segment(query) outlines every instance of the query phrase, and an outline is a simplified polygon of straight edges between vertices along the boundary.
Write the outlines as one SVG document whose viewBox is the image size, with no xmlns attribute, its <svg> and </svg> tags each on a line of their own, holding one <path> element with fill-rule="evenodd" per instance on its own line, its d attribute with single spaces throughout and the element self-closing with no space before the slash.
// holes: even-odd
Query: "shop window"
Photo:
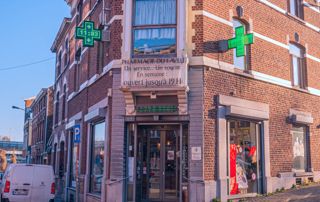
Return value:
<svg viewBox="0 0 320 202">
<path fill-rule="evenodd" d="M 305 59 L 304 57 L 305 53 L 304 49 L 303 49 L 296 45 L 292 44 L 290 44 L 290 53 L 291 57 L 292 75 L 292 85 L 301 88 L 305 88 L 306 86 L 306 74 Z"/>
<path fill-rule="evenodd" d="M 78 153 L 78 146 L 74 141 L 74 134 L 72 130 L 70 137 L 71 138 L 70 142 L 71 141 L 70 165 L 70 177 L 69 186 L 72 187 L 76 187 L 76 178 L 78 175 L 79 170 L 78 157 L 77 159 Z"/>
<path fill-rule="evenodd" d="M 56 161 L 57 147 L 57 143 L 54 144 L 53 160 L 53 165 L 52 163 L 54 171 L 55 175 L 56 173 Z"/>
<path fill-rule="evenodd" d="M 91 149 L 91 159 L 90 180 L 90 192 L 93 193 L 101 194 L 102 181 L 103 177 L 104 170 L 105 152 L 104 144 L 105 140 L 105 122 L 99 122 L 101 123 L 94 124 L 92 127 L 92 137 L 91 142 L 92 140 Z"/>
<path fill-rule="evenodd" d="M 245 56 L 239 57 L 236 56 L 236 49 L 233 49 L 233 56 L 234 66 L 242 70 L 246 70 L 248 69 L 248 65 L 249 49 L 248 47 L 251 45 L 247 46 L 245 46 Z M 249 34 L 247 32 L 247 28 L 246 24 L 237 19 L 233 19 L 233 24 L 234 36 L 235 38 L 235 29 L 238 27 L 243 26 L 245 31 L 245 34 Z"/>
<path fill-rule="evenodd" d="M 135 0 L 134 14 L 133 33 L 133 52 L 134 56 L 141 56 L 145 55 L 149 56 L 158 55 L 168 55 L 176 53 L 176 4 L 177 4 L 176 0 Z"/>
<path fill-rule="evenodd" d="M 260 151 L 259 136 L 259 124 L 250 121 L 242 120 L 229 120 L 228 123 L 229 155 L 229 168 L 228 172 L 229 178 L 229 194 L 233 195 L 255 193 L 261 193 L 260 189 L 261 189 L 260 181 L 262 178 L 261 164 L 259 155 Z"/>
<path fill-rule="evenodd" d="M 303 126 L 294 126 L 291 132 L 292 136 L 293 157 L 293 168 L 295 171 L 299 171 L 303 172 L 307 171 L 307 164 L 308 160 L 307 159 L 308 155 L 307 145 L 308 147 L 307 134 L 307 128 Z"/>
<path fill-rule="evenodd" d="M 289 9 L 290 14 L 300 18 L 303 19 L 303 5 L 301 0 L 289 0 L 289 7 L 290 11 Z"/>
<path fill-rule="evenodd" d="M 62 178 L 64 176 L 65 168 L 64 164 L 65 152 L 64 153 L 65 144 L 66 143 L 62 142 L 60 144 L 60 150 L 59 165 L 59 176 Z"/>
</svg>

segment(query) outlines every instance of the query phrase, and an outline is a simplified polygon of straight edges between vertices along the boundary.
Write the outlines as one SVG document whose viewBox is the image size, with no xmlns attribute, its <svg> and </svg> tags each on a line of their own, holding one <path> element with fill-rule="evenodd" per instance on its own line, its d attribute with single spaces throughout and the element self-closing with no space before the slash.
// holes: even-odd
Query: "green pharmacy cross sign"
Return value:
<svg viewBox="0 0 320 202">
<path fill-rule="evenodd" d="M 83 46 L 86 47 L 93 47 L 94 45 L 94 40 L 101 41 L 101 30 L 97 29 L 94 29 L 94 22 L 92 21 L 84 21 L 84 24 L 83 22 L 82 27 L 76 27 L 76 39 L 82 39 L 83 41 Z"/>
<path fill-rule="evenodd" d="M 245 46 L 251 44 L 253 44 L 254 40 L 254 36 L 252 33 L 250 34 L 245 35 L 245 33 L 244 26 L 240 26 L 235 29 L 235 38 L 229 39 L 228 42 L 228 49 L 236 49 L 236 56 L 239 57 L 245 56 Z"/>
</svg>

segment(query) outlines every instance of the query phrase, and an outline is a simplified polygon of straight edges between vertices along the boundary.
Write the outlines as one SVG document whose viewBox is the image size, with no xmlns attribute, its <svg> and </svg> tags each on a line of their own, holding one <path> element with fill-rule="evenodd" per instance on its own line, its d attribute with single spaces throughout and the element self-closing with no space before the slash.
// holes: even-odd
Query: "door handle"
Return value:
<svg viewBox="0 0 320 202">
<path fill-rule="evenodd" d="M 32 185 L 29 183 L 24 183 L 23 185 L 28 186 Z"/>
</svg>

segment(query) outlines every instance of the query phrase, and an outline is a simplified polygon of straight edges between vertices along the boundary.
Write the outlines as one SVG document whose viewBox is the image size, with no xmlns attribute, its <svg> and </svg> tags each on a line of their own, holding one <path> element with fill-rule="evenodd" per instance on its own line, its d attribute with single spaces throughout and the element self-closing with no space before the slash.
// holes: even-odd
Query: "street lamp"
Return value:
<svg viewBox="0 0 320 202">
<path fill-rule="evenodd" d="M 24 111 L 26 110 L 17 106 L 12 106 L 12 109 L 15 109 Z"/>
</svg>

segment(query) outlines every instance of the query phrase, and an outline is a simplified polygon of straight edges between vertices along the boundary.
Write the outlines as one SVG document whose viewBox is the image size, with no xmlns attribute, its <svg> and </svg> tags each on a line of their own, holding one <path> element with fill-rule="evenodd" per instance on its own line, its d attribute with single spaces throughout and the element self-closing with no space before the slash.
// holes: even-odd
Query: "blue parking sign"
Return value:
<svg viewBox="0 0 320 202">
<path fill-rule="evenodd" d="M 80 129 L 80 125 L 75 125 L 74 128 L 74 143 L 80 143 L 80 138 L 81 140 L 80 136 L 81 137 Z"/>
</svg>

